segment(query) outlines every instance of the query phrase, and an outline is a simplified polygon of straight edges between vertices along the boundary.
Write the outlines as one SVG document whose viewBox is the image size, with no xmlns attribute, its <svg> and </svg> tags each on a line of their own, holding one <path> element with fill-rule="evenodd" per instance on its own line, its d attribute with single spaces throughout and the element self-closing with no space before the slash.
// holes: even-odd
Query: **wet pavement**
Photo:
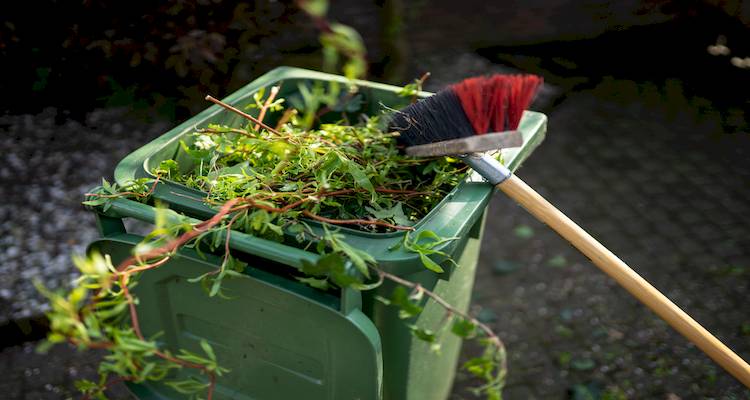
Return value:
<svg viewBox="0 0 750 400">
<path fill-rule="evenodd" d="M 550 119 L 547 139 L 520 170 L 518 174 L 743 357 L 750 360 L 750 225 L 750 150 L 748 133 L 725 135 L 709 101 L 683 96 L 679 81 L 660 86 L 607 79 L 590 89 L 565 94 L 551 87 L 547 97 L 556 97 L 555 107 L 544 107 Z M 474 311 L 498 331 L 508 347 L 510 360 L 506 399 L 599 398 L 691 399 L 695 398 L 746 399 L 750 393 L 578 254 L 572 247 L 498 193 L 490 206 L 473 305 Z M 68 258 L 96 236 L 92 217 L 78 204 L 82 194 L 104 176 L 110 176 L 117 160 L 170 126 L 137 122 L 121 111 L 96 111 L 85 121 L 56 125 L 54 109 L 38 115 L 0 117 L 0 145 L 12 151 L 0 153 L 0 217 L 0 317 L 7 321 L 37 314 L 44 308 L 30 281 L 37 278 L 54 288 L 67 285 L 75 276 Z M 96 357 L 59 346 L 46 356 L 33 354 L 34 342 L 5 348 L 0 355 L 0 390 L 10 399 L 64 398 L 74 393 L 73 380 L 93 374 Z M 471 53 L 420 57 L 422 69 L 433 71 L 432 88 L 467 76 L 501 68 Z M 452 399 L 475 398 L 465 390 L 473 381 L 460 372 Z M 120 390 L 115 398 L 127 397 Z"/>
</svg>

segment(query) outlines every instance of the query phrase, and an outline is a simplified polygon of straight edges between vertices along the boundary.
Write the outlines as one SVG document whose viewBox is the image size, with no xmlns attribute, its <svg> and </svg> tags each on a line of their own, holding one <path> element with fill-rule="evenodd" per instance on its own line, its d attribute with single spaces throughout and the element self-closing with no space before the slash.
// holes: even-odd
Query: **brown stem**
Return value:
<svg viewBox="0 0 750 400">
<path fill-rule="evenodd" d="M 140 340 L 145 341 L 140 328 L 139 320 L 134 299 L 130 293 L 127 283 L 127 275 L 120 275 L 120 281 L 121 289 L 126 300 L 128 304 L 131 320 L 131 324 L 136 334 Z"/>
<path fill-rule="evenodd" d="M 254 117 L 244 112 L 209 95 L 204 98 L 230 111 L 234 112 L 243 117 L 253 122 L 267 130 L 277 135 L 282 135 L 278 131 L 265 124 L 261 121 Z"/>
<path fill-rule="evenodd" d="M 109 349 L 114 346 L 114 342 L 87 342 L 89 343 L 85 343 L 85 346 L 89 348 L 96 349 Z M 82 344 L 82 343 L 77 340 L 72 338 L 68 338 L 68 342 L 74 346 L 78 346 Z"/>
<path fill-rule="evenodd" d="M 293 108 L 289 108 L 284 111 L 284 112 L 279 120 L 276 125 L 276 129 L 278 130 L 290 120 L 292 115 L 297 111 Z"/>
<path fill-rule="evenodd" d="M 215 388 L 216 382 L 216 374 L 213 372 L 209 372 L 209 387 L 207 393 L 207 400 L 212 400 L 212 396 Z"/>
<path fill-rule="evenodd" d="M 225 266 L 229 258 L 230 252 L 230 239 L 231 235 L 232 227 L 233 224 L 240 215 L 241 214 L 235 214 L 231 219 L 227 225 L 226 229 L 227 229 L 225 241 L 225 245 L 224 266 Z"/>
<path fill-rule="evenodd" d="M 431 72 L 426 72 L 418 79 L 417 84 L 417 93 L 416 93 L 412 96 L 411 103 L 415 103 L 417 101 L 418 97 L 419 91 L 422 91 L 422 88 L 425 81 L 431 76 Z"/>
<path fill-rule="evenodd" d="M 320 216 L 312 213 L 306 210 L 302 210 L 302 214 L 310 218 L 323 222 L 331 224 L 346 224 L 369 225 L 374 225 L 386 227 L 391 228 L 397 230 L 408 230 L 412 231 L 415 229 L 412 227 L 395 225 L 382 221 L 376 220 L 354 219 L 348 219 L 344 220 L 338 219 L 332 219 Z"/>
<path fill-rule="evenodd" d="M 228 213 L 232 212 L 232 208 L 240 199 L 231 199 L 224 204 L 218 213 L 208 220 L 199 223 L 193 226 L 192 230 L 169 242 L 164 245 L 141 254 L 130 256 L 118 265 L 117 270 L 120 273 L 130 266 L 142 260 L 146 260 L 161 256 L 172 252 L 180 247 L 192 239 L 219 223 Z"/>
<path fill-rule="evenodd" d="M 156 262 L 148 264 L 143 265 L 139 265 L 138 267 L 129 268 L 121 272 L 118 272 L 118 274 L 123 275 L 129 275 L 133 273 L 140 272 L 159 267 L 169 261 L 172 258 L 168 256 Z"/>
<path fill-rule="evenodd" d="M 273 86 L 270 91 L 269 95 L 259 112 L 257 120 L 262 122 L 269 106 L 271 105 L 279 91 L 279 86 Z M 259 130 L 260 126 L 258 123 L 254 128 L 256 131 Z"/>
<path fill-rule="evenodd" d="M 228 132 L 235 133 L 252 138 L 256 138 L 256 136 L 251 134 L 246 131 L 242 129 L 234 128 L 229 128 Z M 221 134 L 226 132 L 210 128 L 201 128 L 203 129 L 198 129 L 197 132 L 202 133 L 217 134 Z"/>
</svg>

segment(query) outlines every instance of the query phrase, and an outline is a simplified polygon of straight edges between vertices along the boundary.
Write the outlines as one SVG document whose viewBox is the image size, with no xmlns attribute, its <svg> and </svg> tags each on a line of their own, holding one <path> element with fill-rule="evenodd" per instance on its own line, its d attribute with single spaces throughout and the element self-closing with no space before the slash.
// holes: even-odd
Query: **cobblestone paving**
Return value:
<svg viewBox="0 0 750 400">
<path fill-rule="evenodd" d="M 0 378 L 0 392 L 3 399 L 51 400 L 73 398 L 80 398 L 79 392 L 74 388 L 74 381 L 81 379 L 97 380 L 96 370 L 99 354 L 95 352 L 78 352 L 74 348 L 66 346 L 58 346 L 53 348 L 45 355 L 38 354 L 35 350 L 35 343 L 27 343 L 22 345 L 6 348 L 0 352 L 0 368 L 2 368 L 2 378 Z M 111 399 L 132 399 L 124 385 L 114 385 L 109 394 Z"/>
<path fill-rule="evenodd" d="M 615 81 L 602 83 L 594 90 L 571 95 L 550 113 L 548 138 L 518 174 L 607 246 L 745 359 L 750 359 L 750 305 L 747 301 L 750 285 L 750 227 L 744 222 L 750 214 L 750 156 L 747 136 L 722 136 L 716 118 L 702 114 L 702 101 L 687 102 L 674 87 L 665 90 Z M 492 201 L 475 293 L 475 308 L 500 332 L 509 350 L 508 399 L 557 398 L 589 392 L 597 396 L 622 394 L 628 398 L 705 398 L 732 399 L 749 398 L 750 392 L 615 284 L 563 240 L 499 193 Z M 640 90 L 642 100 L 623 105 L 617 98 Z M 454 399 L 469 398 L 461 388 L 468 383 L 460 380 L 454 391 Z"/>
<path fill-rule="evenodd" d="M 750 283 L 750 228 L 746 223 L 750 210 L 750 168 L 747 135 L 723 136 L 705 101 L 684 99 L 676 85 L 659 88 L 612 80 L 593 89 L 570 95 L 551 111 L 548 138 L 518 174 L 599 239 L 743 357 L 750 360 L 750 307 L 746 300 Z M 496 195 L 490 208 L 474 302 L 475 311 L 499 331 L 509 350 L 509 375 L 505 399 L 559 399 L 585 395 L 654 399 L 696 398 L 747 399 L 750 393 L 580 256 L 570 246 L 501 195 Z M 67 258 L 71 248 L 79 248 L 93 236 L 93 221 L 76 205 L 82 192 L 97 182 L 93 178 L 111 173 L 115 161 L 165 127 L 123 126 L 116 115 L 82 124 L 53 125 L 49 113 L 34 117 L 2 117 L 3 140 L 27 152 L 4 154 L 1 193 L 8 201 L 2 205 L 2 237 L 11 247 L 3 245 L 2 288 L 13 294 L 4 296 L 3 317 L 11 318 L 30 304 L 38 311 L 27 279 L 40 275 L 53 286 L 65 284 L 71 277 Z M 1 350 L 0 357 L 0 391 L 9 399 L 65 398 L 74 393 L 73 380 L 93 374 L 96 355 L 79 353 L 62 345 L 45 356 L 33 353 L 34 342 Z M 473 382 L 460 373 L 452 399 L 473 399 L 465 389 Z M 436 82 L 460 78 L 447 64 L 445 72 L 435 72 Z M 640 100 L 624 103 L 618 99 L 638 92 Z M 116 387 L 113 398 L 127 398 L 122 387 Z M 463 61 L 481 69 L 483 62 L 469 58 Z M 83 140 L 95 140 L 96 146 L 82 145 Z M 26 213 L 19 206 L 27 204 L 34 208 Z M 19 257 L 32 251 L 32 259 Z"/>
<path fill-rule="evenodd" d="M 90 113 L 85 122 L 68 121 L 58 125 L 55 121 L 58 115 L 53 108 L 37 115 L 0 116 L 0 148 L 7 149 L 0 153 L 0 198 L 4 199 L 0 207 L 0 325 L 8 321 L 40 314 L 45 305 L 31 283 L 35 278 L 51 289 L 67 286 L 75 277 L 69 256 L 74 252 L 81 252 L 97 235 L 92 215 L 80 204 L 83 194 L 100 182 L 101 177 L 111 178 L 116 162 L 133 150 L 165 130 L 165 123 L 148 124 L 130 120 L 122 110 L 100 110 Z"/>
</svg>

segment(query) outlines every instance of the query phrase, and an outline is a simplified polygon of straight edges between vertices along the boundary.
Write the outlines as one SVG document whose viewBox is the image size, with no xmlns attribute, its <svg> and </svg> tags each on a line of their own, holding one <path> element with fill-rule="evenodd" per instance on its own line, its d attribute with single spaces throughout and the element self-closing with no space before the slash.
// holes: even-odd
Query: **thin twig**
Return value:
<svg viewBox="0 0 750 400">
<path fill-rule="evenodd" d="M 244 112 L 209 95 L 204 98 L 230 111 L 234 112 L 243 117 L 259 125 L 265 129 L 277 135 L 281 136 L 281 133 L 276 130 L 265 124 L 261 121 L 254 117 Z"/>
<path fill-rule="evenodd" d="M 72 338 L 67 338 L 68 342 L 73 345 L 76 346 L 84 345 L 89 348 L 96 349 L 109 349 L 113 347 L 114 346 L 114 342 L 92 342 L 82 343 L 77 340 Z"/>
<path fill-rule="evenodd" d="M 269 95 L 259 112 L 258 121 L 262 122 L 267 111 L 267 110 L 274 100 L 279 91 L 280 87 L 278 86 L 273 86 L 270 91 Z M 258 123 L 254 128 L 256 131 L 259 130 L 260 126 Z"/>
<path fill-rule="evenodd" d="M 131 320 L 131 324 L 134 331 L 140 340 L 145 341 L 145 339 L 140 328 L 139 320 L 134 299 L 130 293 L 127 283 L 127 275 L 120 275 L 120 286 L 127 303 L 128 303 Z"/>
<path fill-rule="evenodd" d="M 149 264 L 141 265 L 132 268 L 128 268 L 122 272 L 118 272 L 118 274 L 125 275 L 129 275 L 133 273 L 141 272 L 155 268 L 159 267 L 169 261 L 172 257 L 167 256 L 156 262 Z"/>
<path fill-rule="evenodd" d="M 179 237 L 169 242 L 164 245 L 141 254 L 130 256 L 118 265 L 117 271 L 121 272 L 130 266 L 136 263 L 154 258 L 173 252 L 184 244 L 219 223 L 228 213 L 232 211 L 232 208 L 240 199 L 231 199 L 224 204 L 218 213 L 214 215 L 211 219 L 201 222 L 193 226 L 192 230 L 185 233 Z"/>
<path fill-rule="evenodd" d="M 348 219 L 344 220 L 340 219 L 332 219 L 324 217 L 314 214 L 307 210 L 303 210 L 302 214 L 308 217 L 322 222 L 339 225 L 342 224 L 373 225 L 381 226 L 391 228 L 397 230 L 408 230 L 412 231 L 415 229 L 412 227 L 395 225 L 382 221 L 376 220 L 354 219 Z"/>
<path fill-rule="evenodd" d="M 236 220 L 241 214 L 237 213 L 230 220 L 226 227 L 225 250 L 223 265 L 225 267 L 230 255 L 230 242 L 232 227 L 233 224 Z"/>
<path fill-rule="evenodd" d="M 242 129 L 234 128 L 230 128 L 229 127 L 228 132 L 235 133 L 245 136 L 253 138 L 258 138 L 254 135 L 253 135 Z M 221 134 L 225 133 L 226 132 L 222 130 L 218 130 L 210 128 L 204 128 L 196 130 L 198 133 Z"/>
<path fill-rule="evenodd" d="M 278 130 L 290 120 L 292 115 L 296 113 L 296 109 L 292 108 L 287 108 L 284 112 L 279 120 L 276 125 L 276 129 Z"/>
<path fill-rule="evenodd" d="M 417 92 L 412 96 L 411 103 L 416 103 L 416 102 L 418 98 L 419 91 L 422 91 L 422 88 L 425 81 L 431 76 L 431 72 L 426 72 L 418 79 L 417 84 Z"/>
</svg>

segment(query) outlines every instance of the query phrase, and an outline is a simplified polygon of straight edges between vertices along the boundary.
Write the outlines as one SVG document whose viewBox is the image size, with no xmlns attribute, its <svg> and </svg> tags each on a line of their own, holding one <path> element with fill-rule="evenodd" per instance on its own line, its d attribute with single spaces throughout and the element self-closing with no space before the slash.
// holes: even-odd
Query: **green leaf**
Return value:
<svg viewBox="0 0 750 400">
<path fill-rule="evenodd" d="M 167 386 L 180 393 L 185 394 L 192 394 L 206 390 L 210 384 L 203 382 L 191 378 L 189 379 L 165 382 Z"/>
<path fill-rule="evenodd" d="M 329 253 L 318 258 L 317 262 L 313 264 L 306 260 L 302 260 L 303 266 L 302 270 L 305 274 L 313 276 L 326 276 L 335 271 L 343 271 L 345 267 L 345 260 L 339 253 Z"/>
<path fill-rule="evenodd" d="M 438 273 L 442 273 L 445 271 L 444 270 L 440 265 L 436 263 L 426 255 L 424 253 L 420 253 L 419 255 L 423 265 L 428 269 L 434 272 Z"/>
<path fill-rule="evenodd" d="M 330 151 L 326 156 L 323 163 L 317 171 L 315 171 L 315 175 L 316 179 L 322 188 L 326 188 L 330 187 L 328 181 L 333 173 L 341 166 L 341 161 L 338 155 L 335 151 Z"/>
<path fill-rule="evenodd" d="M 158 175 L 165 176 L 170 178 L 174 175 L 179 175 L 179 166 L 177 160 L 168 159 L 160 162 L 159 166 L 156 168 L 155 173 Z"/>
<path fill-rule="evenodd" d="M 153 352 L 157 349 L 155 343 L 143 341 L 139 339 L 132 337 L 120 337 L 117 343 L 118 347 L 123 350 L 127 351 L 140 352 Z"/>
<path fill-rule="evenodd" d="M 403 210 L 403 203 L 397 202 L 390 208 L 381 208 L 376 204 L 373 205 L 376 207 L 365 207 L 365 209 L 377 219 L 382 220 L 392 220 L 396 224 L 402 226 L 412 226 L 414 223 L 408 219 Z M 399 246 L 402 244 L 398 243 L 396 244 Z"/>
<path fill-rule="evenodd" d="M 399 317 L 402 319 L 406 319 L 414 317 L 418 315 L 422 312 L 423 308 L 414 301 L 411 300 L 407 291 L 403 286 L 397 286 L 393 291 L 390 298 L 388 300 L 390 305 L 394 306 L 399 308 Z"/>
<path fill-rule="evenodd" d="M 211 284 L 209 292 L 209 297 L 214 297 L 219 294 L 221 287 L 222 281 L 225 273 L 226 272 L 222 271 L 214 278 Z"/>
<path fill-rule="evenodd" d="M 367 190 L 371 196 L 371 202 L 375 203 L 376 195 L 373 185 L 365 173 L 359 165 L 355 162 L 351 160 L 346 160 L 347 162 L 348 173 L 351 175 L 354 180 L 357 187 Z"/>
<path fill-rule="evenodd" d="M 76 380 L 74 383 L 75 388 L 82 392 L 83 393 L 90 393 L 99 389 L 99 386 L 95 383 L 89 380 L 85 379 L 80 379 L 82 380 Z"/>
<path fill-rule="evenodd" d="M 460 317 L 456 317 L 451 328 L 451 332 L 462 338 L 469 338 L 474 337 L 476 333 L 477 327 L 472 321 Z"/>
<path fill-rule="evenodd" d="M 296 277 L 297 280 L 311 287 L 322 290 L 327 290 L 331 287 L 327 279 L 321 279 L 310 277 Z"/>
<path fill-rule="evenodd" d="M 102 204 L 106 203 L 111 200 L 110 199 L 102 197 L 97 197 L 91 200 L 87 200 L 82 202 L 83 205 L 94 206 L 102 205 Z"/>
<path fill-rule="evenodd" d="M 210 360 L 216 362 L 216 357 L 214 352 L 211 346 L 205 339 L 201 339 L 200 344 L 201 347 Z"/>
<path fill-rule="evenodd" d="M 411 324 L 410 329 L 413 335 L 419 339 L 428 343 L 434 343 L 437 339 L 437 335 L 432 331 L 428 329 L 423 329 Z"/>
<path fill-rule="evenodd" d="M 492 359 L 485 357 L 476 357 L 467 361 L 462 367 L 473 375 L 479 378 L 486 379 L 491 379 L 491 374 L 495 368 L 495 364 Z"/>
</svg>

